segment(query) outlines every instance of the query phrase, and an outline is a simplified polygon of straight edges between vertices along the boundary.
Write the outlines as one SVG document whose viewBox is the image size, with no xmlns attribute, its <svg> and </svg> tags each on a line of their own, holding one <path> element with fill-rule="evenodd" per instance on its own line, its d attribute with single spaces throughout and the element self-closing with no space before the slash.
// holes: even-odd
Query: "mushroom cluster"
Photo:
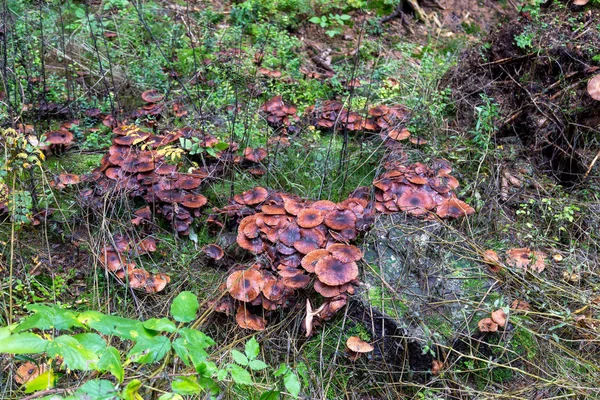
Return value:
<svg viewBox="0 0 600 400">
<path fill-rule="evenodd" d="M 335 126 L 346 129 L 349 131 L 360 131 L 381 132 L 383 139 L 390 138 L 397 141 L 406 139 L 411 135 L 402 125 L 409 115 L 408 109 L 401 105 L 388 106 L 384 105 L 374 106 L 368 110 L 369 117 L 363 118 L 359 113 L 350 111 L 344 108 L 341 101 L 329 100 L 317 107 L 310 107 L 308 111 L 311 115 L 313 124 L 318 127 L 326 129 L 330 129 Z"/>
<path fill-rule="evenodd" d="M 457 218 L 473 214 L 475 210 L 466 203 L 458 199 L 454 191 L 459 185 L 458 180 L 449 174 L 452 170 L 449 162 L 445 160 L 436 160 L 431 167 L 421 163 L 416 163 L 405 166 L 398 162 L 392 161 L 385 164 L 386 171 L 380 176 L 374 180 L 376 207 L 377 211 L 383 213 L 394 213 L 402 211 L 414 216 L 421 216 L 433 219 L 433 212 L 440 218 Z"/>
<path fill-rule="evenodd" d="M 358 261 L 362 259 L 362 252 L 356 247 L 348 243 L 356 238 L 361 230 L 368 229 L 373 219 L 373 210 L 369 208 L 366 199 L 350 198 L 338 203 L 325 200 L 316 201 L 304 200 L 292 195 L 278 192 L 271 192 L 261 187 L 256 187 L 241 194 L 234 195 L 234 203 L 218 211 L 225 214 L 243 217 L 238 226 L 237 243 L 240 247 L 256 255 L 260 255 L 266 260 L 264 264 L 254 264 L 251 268 L 239 267 L 230 274 L 227 281 L 227 290 L 232 299 L 243 307 L 243 313 L 247 316 L 249 306 L 259 306 L 268 311 L 287 306 L 288 299 L 294 296 L 296 290 L 311 287 L 318 293 L 327 299 L 318 317 L 323 320 L 331 318 L 346 302 L 346 293 L 354 294 L 354 286 L 358 284 Z"/>
<path fill-rule="evenodd" d="M 168 164 L 163 154 L 156 149 L 177 141 L 183 134 L 182 130 L 161 135 L 156 135 L 146 132 L 134 125 L 122 125 L 112 130 L 116 135 L 108 152 L 102 159 L 101 166 L 93 172 L 92 177 L 96 185 L 94 190 L 84 191 L 84 199 L 89 200 L 97 198 L 113 188 L 125 189 L 130 196 L 143 198 L 147 203 L 155 205 L 155 209 L 169 220 L 176 231 L 186 236 L 195 217 L 200 217 L 200 208 L 206 204 L 207 199 L 197 191 L 204 180 L 210 175 L 206 168 L 195 169 L 188 173 L 177 172 L 177 165 Z"/>
<path fill-rule="evenodd" d="M 163 98 L 164 100 L 164 95 L 159 91 L 155 89 L 149 89 L 151 90 L 144 91 L 141 95 L 142 100 L 147 103 L 132 113 L 132 118 L 138 118 L 146 116 L 151 116 L 156 117 L 162 114 L 164 107 Z"/>
<path fill-rule="evenodd" d="M 296 129 L 293 125 L 299 121 L 297 114 L 297 109 L 295 106 L 284 103 L 282 96 L 275 96 L 263 104 L 260 108 L 266 119 L 268 124 L 274 129 L 284 135 L 288 133 L 288 129 L 294 133 Z"/>
<path fill-rule="evenodd" d="M 546 253 L 542 251 L 532 250 L 528 248 L 515 248 L 507 250 L 506 254 L 506 264 L 521 270 L 525 271 L 529 270 L 540 273 L 546 268 Z M 493 250 L 486 250 L 482 256 L 483 262 L 487 264 L 493 272 L 497 272 L 501 270 L 503 266 L 500 256 Z"/>
<path fill-rule="evenodd" d="M 478 323 L 478 329 L 482 332 L 494 332 L 498 331 L 498 327 L 503 328 L 506 326 L 508 316 L 503 309 L 497 309 L 491 313 L 491 317 L 481 319 Z"/>
<path fill-rule="evenodd" d="M 44 151 L 48 150 L 54 154 L 59 154 L 64 152 L 70 147 L 74 144 L 74 136 L 71 132 L 66 129 L 61 129 L 59 130 L 46 132 L 43 136 L 43 142 L 48 144 L 40 149 L 44 150 Z"/>
<path fill-rule="evenodd" d="M 113 238 L 113 244 L 102 248 L 99 258 L 102 265 L 108 272 L 113 273 L 120 281 L 129 285 L 132 289 L 141 290 L 147 293 L 156 293 L 162 291 L 170 281 L 170 277 L 163 273 L 153 274 L 142 268 L 136 268 L 136 263 L 130 260 L 131 256 L 136 255 L 142 255 L 156 251 L 156 240 L 152 237 L 147 237 L 136 243 L 124 235 L 115 235 Z"/>
</svg>

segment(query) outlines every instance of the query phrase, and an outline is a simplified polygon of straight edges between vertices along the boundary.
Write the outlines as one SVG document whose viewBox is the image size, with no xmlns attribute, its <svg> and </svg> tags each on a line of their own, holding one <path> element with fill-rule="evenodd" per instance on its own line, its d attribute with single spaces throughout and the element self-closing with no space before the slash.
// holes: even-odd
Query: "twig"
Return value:
<svg viewBox="0 0 600 400">
<path fill-rule="evenodd" d="M 58 394 L 68 392 L 73 389 L 67 389 L 56 388 L 52 389 L 49 389 L 42 391 L 37 392 L 29 396 L 25 397 L 24 397 L 20 400 L 29 400 L 52 394 Z"/>
<path fill-rule="evenodd" d="M 597 161 L 600 157 L 600 151 L 599 151 L 594 158 L 590 164 L 585 174 L 584 175 L 584 179 L 587 178 L 591 171 L 593 167 Z"/>
</svg>

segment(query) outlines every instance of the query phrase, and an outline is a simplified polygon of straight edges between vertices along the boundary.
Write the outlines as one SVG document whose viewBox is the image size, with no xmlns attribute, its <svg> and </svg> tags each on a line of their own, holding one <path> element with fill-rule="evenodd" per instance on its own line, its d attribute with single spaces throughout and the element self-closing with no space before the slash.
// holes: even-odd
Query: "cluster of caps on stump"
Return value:
<svg viewBox="0 0 600 400">
<path fill-rule="evenodd" d="M 233 203 L 220 211 L 226 214 L 244 216 L 239 223 L 237 237 L 238 245 L 251 253 L 265 257 L 265 263 L 233 271 L 226 282 L 230 297 L 240 305 L 244 316 L 248 316 L 248 305 L 261 306 L 266 310 L 273 310 L 286 305 L 288 299 L 295 295 L 295 290 L 308 288 L 312 284 L 312 288 L 334 305 L 321 311 L 318 317 L 324 320 L 332 317 L 337 310 L 345 304 L 347 292 L 352 294 L 357 283 L 358 271 L 357 262 L 363 257 L 360 249 L 348 243 L 356 238 L 361 230 L 368 229 L 373 219 L 373 211 L 368 208 L 368 202 L 362 199 L 350 198 L 338 203 L 325 200 L 317 201 L 304 200 L 292 195 L 278 192 L 270 192 L 260 186 L 233 197 Z"/>
<path fill-rule="evenodd" d="M 421 163 L 416 163 L 408 165 L 403 165 L 399 162 L 391 161 L 385 164 L 386 171 L 380 176 L 374 180 L 376 207 L 377 211 L 383 213 L 394 213 L 402 211 L 414 216 L 421 216 L 433 219 L 433 212 L 440 218 L 457 218 L 473 214 L 475 210 L 466 203 L 458 199 L 454 191 L 459 185 L 459 181 L 450 174 L 451 170 L 450 163 L 445 160 L 436 160 L 431 167 Z M 363 193 L 367 192 L 362 188 Z"/>
<path fill-rule="evenodd" d="M 116 135 L 108 152 L 102 159 L 101 166 L 93 172 L 92 177 L 96 184 L 94 189 L 87 190 L 83 194 L 85 199 L 100 201 L 103 194 L 116 187 L 127 190 L 132 197 L 142 197 L 147 203 L 156 204 L 154 208 L 171 222 L 175 230 L 184 235 L 189 233 L 189 228 L 194 218 L 200 216 L 200 208 L 206 204 L 207 199 L 197 191 L 204 180 L 210 175 L 208 170 L 204 168 L 195 169 L 188 173 L 177 172 L 177 165 L 168 164 L 158 148 L 177 141 L 183 134 L 182 130 L 161 135 L 154 135 L 133 125 L 122 125 L 112 130 Z M 141 220 L 151 220 L 150 208 L 144 207 L 135 213 Z"/>
<path fill-rule="evenodd" d="M 126 236 L 117 234 L 113 238 L 113 244 L 102 248 L 99 258 L 102 265 L 107 271 L 112 273 L 121 281 L 129 285 L 132 289 L 141 290 L 147 293 L 156 293 L 162 291 L 170 281 L 170 277 L 164 273 L 153 274 L 142 268 L 136 268 L 136 263 L 130 260 L 132 256 L 147 254 L 156 251 L 157 246 L 154 237 L 147 237 L 137 242 L 135 242 Z"/>
</svg>

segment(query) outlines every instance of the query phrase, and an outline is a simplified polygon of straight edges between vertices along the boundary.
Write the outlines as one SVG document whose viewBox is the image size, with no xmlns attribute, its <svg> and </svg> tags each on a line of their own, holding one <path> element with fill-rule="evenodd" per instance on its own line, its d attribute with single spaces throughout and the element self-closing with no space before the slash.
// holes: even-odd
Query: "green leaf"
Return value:
<svg viewBox="0 0 600 400">
<path fill-rule="evenodd" d="M 243 366 L 247 366 L 249 361 L 248 360 L 248 359 L 244 354 L 239 351 L 234 349 L 234 350 L 231 351 L 231 355 L 232 355 L 235 362 Z"/>
<path fill-rule="evenodd" d="M 144 327 L 140 321 L 116 316 L 111 316 L 100 313 L 96 311 L 87 311 L 82 313 L 77 317 L 78 321 L 99 332 L 106 335 L 115 335 L 123 339 L 127 339 L 136 341 L 145 338 L 152 338 L 153 336 Z"/>
<path fill-rule="evenodd" d="M 71 311 L 63 309 L 58 306 L 48 306 L 40 304 L 30 304 L 25 307 L 30 311 L 34 311 L 33 315 L 27 318 L 19 324 L 15 331 L 19 332 L 36 328 L 42 330 L 54 329 L 61 330 L 67 330 L 73 327 L 84 327 L 77 319 L 77 314 Z"/>
<path fill-rule="evenodd" d="M 229 143 L 225 142 L 219 142 L 212 147 L 220 151 L 225 150 L 229 148 Z"/>
<path fill-rule="evenodd" d="M 286 389 L 294 398 L 298 398 L 300 391 L 301 387 L 300 386 L 300 382 L 297 376 L 293 371 L 289 371 L 284 377 L 284 385 Z"/>
<path fill-rule="evenodd" d="M 228 369 L 234 382 L 238 384 L 246 385 L 250 385 L 253 383 L 252 378 L 249 372 L 245 369 L 237 365 L 233 364 L 229 364 Z"/>
<path fill-rule="evenodd" d="M 183 398 L 181 395 L 173 393 L 165 393 L 158 397 L 158 400 L 183 400 Z"/>
<path fill-rule="evenodd" d="M 188 328 L 183 328 L 179 330 L 180 337 L 173 342 L 173 347 L 177 354 L 188 367 L 190 359 L 191 361 L 197 369 L 206 359 L 208 355 L 205 349 L 215 344 L 215 341 L 202 332 Z"/>
<path fill-rule="evenodd" d="M 97 365 L 98 370 L 103 372 L 108 371 L 122 384 L 124 377 L 124 369 L 121 363 L 120 355 L 119 351 L 115 348 L 111 346 L 105 349 L 100 358 Z"/>
<path fill-rule="evenodd" d="M 52 370 L 51 369 L 39 375 L 35 378 L 28 381 L 24 385 L 25 389 L 25 393 L 30 393 L 38 391 L 45 390 L 49 389 L 55 386 L 55 378 Z"/>
<path fill-rule="evenodd" d="M 62 335 L 49 342 L 46 351 L 49 357 L 54 358 L 59 356 L 63 357 L 65 366 L 71 370 L 84 370 L 82 371 L 93 369 L 98 360 L 98 356 L 92 351 L 87 349 L 83 346 L 73 337 L 66 335 Z"/>
<path fill-rule="evenodd" d="M 4 339 L 0 340 L 0 353 L 19 354 L 32 354 L 41 353 L 45 351 L 49 341 L 43 339 L 38 335 L 31 333 L 21 333 L 19 334 L 14 334 Z"/>
<path fill-rule="evenodd" d="M 143 400 L 143 399 L 139 394 L 138 392 L 142 385 L 141 381 L 137 379 L 135 379 L 130 382 L 127 385 L 122 391 L 121 395 L 124 400 Z"/>
<path fill-rule="evenodd" d="M 139 340 L 129 353 L 128 356 L 131 360 L 143 364 L 156 362 L 162 359 L 171 349 L 171 343 L 168 337 L 162 336 L 158 336 L 148 339 Z"/>
<path fill-rule="evenodd" d="M 262 394 L 259 400 L 279 400 L 280 398 L 280 392 L 277 390 L 273 389 L 269 391 Z"/>
<path fill-rule="evenodd" d="M 226 379 L 228 372 L 226 369 L 221 369 L 220 371 L 219 369 L 216 375 L 217 380 L 222 381 L 225 379 Z"/>
<path fill-rule="evenodd" d="M 261 360 L 256 359 L 250 361 L 249 364 L 250 369 L 257 371 L 262 370 L 268 367 L 268 365 L 264 362 Z"/>
<path fill-rule="evenodd" d="M 93 333 L 84 333 L 78 334 L 73 336 L 83 347 L 97 354 L 101 354 L 106 348 L 106 341 L 102 337 L 97 334 Z"/>
<path fill-rule="evenodd" d="M 183 291 L 175 298 L 171 306 L 170 312 L 173 317 L 176 321 L 183 322 L 191 322 L 196 318 L 196 314 L 198 310 L 199 306 L 197 297 L 191 292 L 187 291 Z"/>
<path fill-rule="evenodd" d="M 280 376 L 288 372 L 289 371 L 289 367 L 285 364 L 280 364 L 280 367 L 272 374 L 276 377 Z"/>
<path fill-rule="evenodd" d="M 153 318 L 143 322 L 143 325 L 146 329 L 156 331 L 174 333 L 177 329 L 176 325 L 173 322 L 166 318 Z"/>
<path fill-rule="evenodd" d="M 260 348 L 259 344 L 255 338 L 256 337 L 252 337 L 251 339 L 246 342 L 245 349 L 246 356 L 251 360 L 257 357 L 259 353 L 260 349 Z"/>
<path fill-rule="evenodd" d="M 15 324 L 12 325 L 3 327 L 0 327 L 0 340 L 2 340 L 10 336 L 12 331 L 14 330 L 17 325 Z"/>
<path fill-rule="evenodd" d="M 118 393 L 111 382 L 107 380 L 90 380 L 81 386 L 75 393 L 73 398 L 78 399 L 109 400 L 118 399 Z"/>
<path fill-rule="evenodd" d="M 321 22 L 321 18 L 316 16 L 314 16 L 309 19 L 309 22 L 317 24 L 320 24 Z"/>
<path fill-rule="evenodd" d="M 350 20 L 351 18 L 351 16 L 346 14 L 342 14 L 344 15 L 339 16 L 340 19 L 346 21 L 346 20 Z"/>
<path fill-rule="evenodd" d="M 195 378 L 191 377 L 176 377 L 173 381 L 171 385 L 172 390 L 176 393 L 182 395 L 191 395 L 200 394 L 203 389 Z"/>
</svg>

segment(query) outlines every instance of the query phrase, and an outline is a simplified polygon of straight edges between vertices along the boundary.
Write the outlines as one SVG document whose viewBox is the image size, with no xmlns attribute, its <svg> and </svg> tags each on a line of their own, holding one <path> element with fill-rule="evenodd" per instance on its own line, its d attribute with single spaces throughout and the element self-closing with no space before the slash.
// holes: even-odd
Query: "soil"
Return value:
<svg viewBox="0 0 600 400">
<path fill-rule="evenodd" d="M 580 182 L 589 175 L 588 169 L 599 148 L 597 138 L 600 121 L 600 106 L 588 94 L 586 88 L 587 82 L 600 68 L 592 43 L 597 43 L 600 37 L 597 26 L 598 10 L 584 14 L 572 11 L 559 4 L 542 21 L 534 23 L 525 16 L 493 33 L 487 46 L 472 50 L 464 54 L 460 63 L 447 77 L 447 82 L 452 88 L 457 112 L 456 129 L 462 130 L 476 119 L 476 108 L 484 104 L 483 95 L 498 104 L 500 114 L 496 125 L 498 129 L 495 139 L 499 145 L 506 139 L 517 137 L 525 147 L 538 168 L 554 178 L 561 184 L 569 186 Z M 526 41 L 519 48 L 516 37 Z"/>
</svg>

